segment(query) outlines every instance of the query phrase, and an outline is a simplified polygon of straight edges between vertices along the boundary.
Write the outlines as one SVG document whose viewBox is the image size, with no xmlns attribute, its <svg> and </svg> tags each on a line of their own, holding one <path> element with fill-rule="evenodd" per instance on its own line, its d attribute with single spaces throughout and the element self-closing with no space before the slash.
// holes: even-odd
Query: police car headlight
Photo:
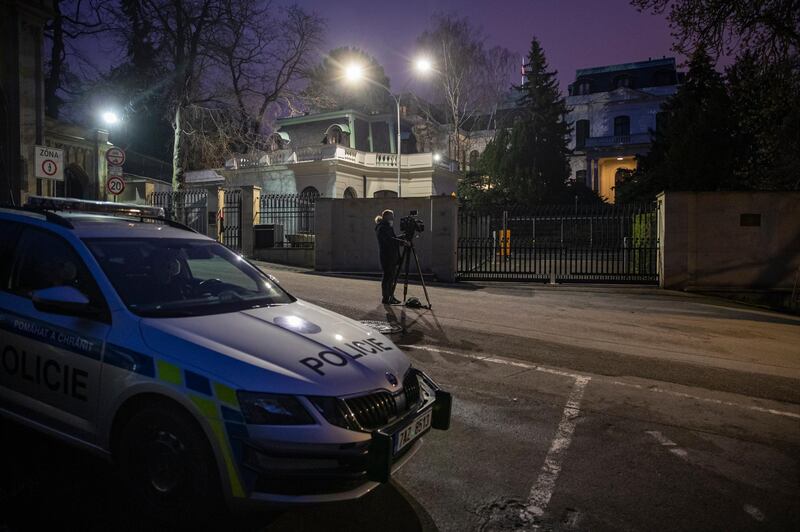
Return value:
<svg viewBox="0 0 800 532">
<path fill-rule="evenodd" d="M 242 412 L 247 423 L 259 425 L 311 425 L 316 423 L 296 397 L 291 396 L 252 392 L 238 391 L 237 393 Z"/>
</svg>

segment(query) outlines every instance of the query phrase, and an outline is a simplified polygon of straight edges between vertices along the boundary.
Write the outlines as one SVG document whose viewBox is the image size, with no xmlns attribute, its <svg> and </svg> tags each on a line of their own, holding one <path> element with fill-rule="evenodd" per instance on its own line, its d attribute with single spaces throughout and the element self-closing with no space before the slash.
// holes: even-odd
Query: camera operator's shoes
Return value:
<svg viewBox="0 0 800 532">
<path fill-rule="evenodd" d="M 394 305 L 399 304 L 403 303 L 402 302 L 394 297 L 391 297 L 389 300 L 389 304 L 393 304 Z"/>
</svg>

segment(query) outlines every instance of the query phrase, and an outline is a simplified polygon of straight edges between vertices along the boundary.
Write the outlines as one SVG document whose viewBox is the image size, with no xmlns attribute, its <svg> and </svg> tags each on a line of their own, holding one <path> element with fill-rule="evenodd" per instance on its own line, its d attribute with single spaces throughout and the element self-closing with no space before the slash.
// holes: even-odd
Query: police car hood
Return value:
<svg viewBox="0 0 800 532">
<path fill-rule="evenodd" d="M 408 358 L 388 339 L 376 331 L 360 323 L 312 304 L 298 300 L 294 303 L 231 313 L 192 317 L 147 319 L 141 321 L 142 338 L 151 348 L 171 358 L 179 358 L 182 364 L 246 390 L 305 395 L 345 395 L 383 388 L 391 391 L 411 366 Z"/>
</svg>

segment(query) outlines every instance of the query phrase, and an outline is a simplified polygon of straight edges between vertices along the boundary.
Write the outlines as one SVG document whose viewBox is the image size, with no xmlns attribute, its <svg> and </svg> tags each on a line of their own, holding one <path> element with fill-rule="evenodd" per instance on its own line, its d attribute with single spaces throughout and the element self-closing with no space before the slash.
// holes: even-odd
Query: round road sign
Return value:
<svg viewBox="0 0 800 532">
<path fill-rule="evenodd" d="M 41 168 L 43 173 L 48 176 L 52 176 L 56 174 L 58 170 L 58 163 L 51 159 L 44 159 L 41 163 Z"/>
<path fill-rule="evenodd" d="M 124 150 L 118 147 L 111 147 L 106 153 L 106 159 L 109 165 L 116 166 L 121 166 L 124 164 L 126 156 Z"/>
<path fill-rule="evenodd" d="M 119 195 L 124 191 L 125 187 L 125 182 L 123 178 L 119 176 L 112 176 L 107 179 L 107 183 L 106 185 L 108 192 L 114 195 Z"/>
</svg>

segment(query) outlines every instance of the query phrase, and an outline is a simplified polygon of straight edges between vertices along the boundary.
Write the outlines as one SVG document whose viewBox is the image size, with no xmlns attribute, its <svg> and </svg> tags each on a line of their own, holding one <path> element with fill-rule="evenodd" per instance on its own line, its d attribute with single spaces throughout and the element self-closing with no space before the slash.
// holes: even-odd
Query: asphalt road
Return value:
<svg viewBox="0 0 800 532">
<path fill-rule="evenodd" d="M 393 321 L 405 329 L 393 337 L 424 370 L 455 395 L 452 430 L 429 433 L 421 450 L 393 480 L 359 501 L 278 511 L 224 524 L 226 529 L 281 531 L 299 530 L 799 530 L 800 523 L 800 318 L 650 288 L 519 285 L 432 287 L 433 310 L 413 310 L 376 304 L 380 290 L 378 281 L 327 277 L 284 269 L 272 269 L 284 286 L 297 296 L 358 319 Z M 0 422 L 3 451 L 0 455 L 0 530 L 153 530 L 152 523 L 128 506 L 111 469 L 92 458 L 5 422 Z M 412 293 L 424 299 L 420 287 L 411 287 Z"/>
</svg>

